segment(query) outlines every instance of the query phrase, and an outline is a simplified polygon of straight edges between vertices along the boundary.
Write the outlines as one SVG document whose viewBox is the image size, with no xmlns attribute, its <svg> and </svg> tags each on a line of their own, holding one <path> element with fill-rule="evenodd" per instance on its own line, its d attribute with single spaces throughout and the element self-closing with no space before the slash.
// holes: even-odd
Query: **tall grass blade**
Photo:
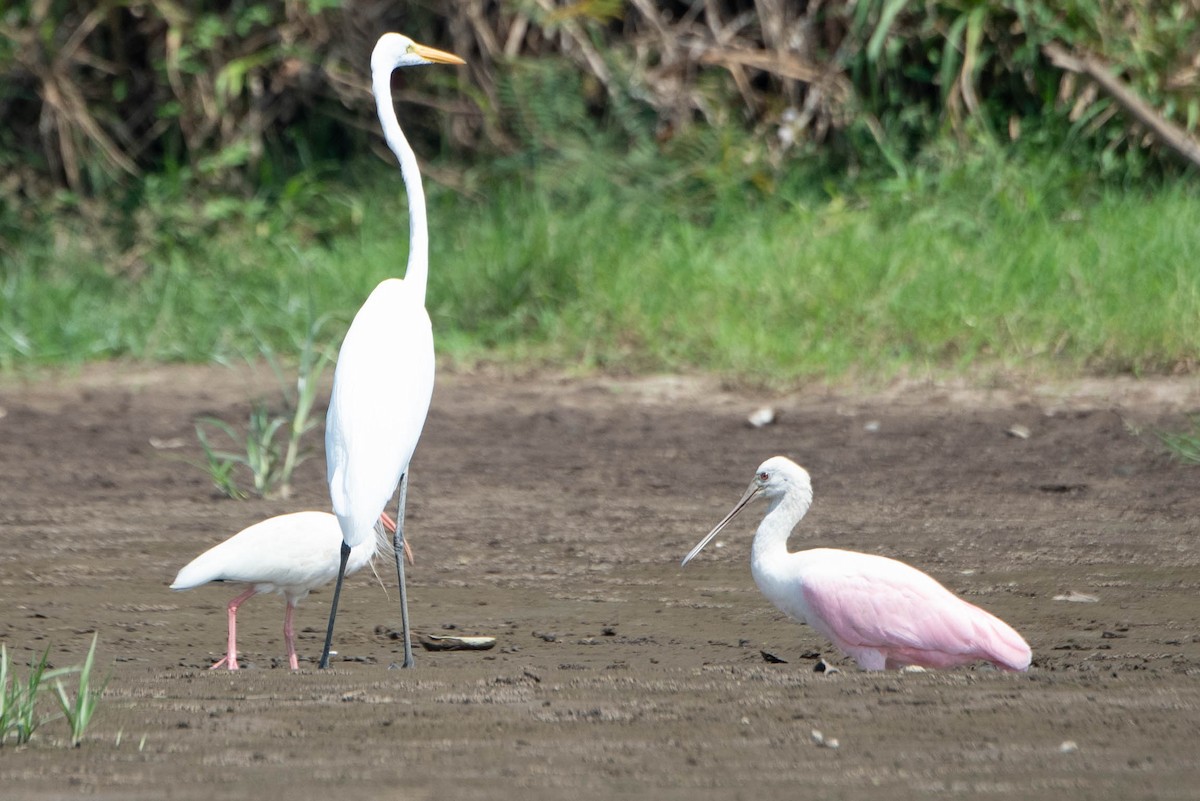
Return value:
<svg viewBox="0 0 1200 801">
<path fill-rule="evenodd" d="M 896 18 L 910 0 L 886 0 L 883 7 L 878 23 L 868 42 L 867 49 L 868 59 L 872 62 L 878 62 L 886 39 Z"/>
<path fill-rule="evenodd" d="M 75 669 L 78 674 L 78 685 L 74 697 L 69 696 L 61 680 L 56 679 L 55 684 L 56 698 L 71 730 L 71 742 L 74 747 L 79 747 L 86 732 L 92 721 L 110 677 L 106 677 L 98 687 L 92 687 L 92 678 L 98 634 L 94 634 L 92 642 L 82 665 Z"/>
</svg>

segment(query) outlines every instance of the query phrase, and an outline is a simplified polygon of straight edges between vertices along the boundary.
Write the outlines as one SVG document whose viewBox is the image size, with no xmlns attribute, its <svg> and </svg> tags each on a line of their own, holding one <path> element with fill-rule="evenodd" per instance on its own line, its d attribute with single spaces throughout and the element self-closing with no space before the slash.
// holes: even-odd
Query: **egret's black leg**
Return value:
<svg viewBox="0 0 1200 801">
<path fill-rule="evenodd" d="M 351 549 L 347 543 L 343 540 L 340 551 L 340 565 L 331 605 L 330 614 L 322 656 L 318 665 L 319 669 L 324 669 L 328 668 L 335 620 L 347 563 Z"/>
<path fill-rule="evenodd" d="M 415 666 L 412 650 L 408 611 L 406 586 L 404 568 L 404 520 L 407 486 L 407 472 L 401 476 L 398 507 L 396 518 L 396 526 L 393 545 L 398 579 L 400 600 L 404 658 L 402 664 L 402 668 L 411 668 Z"/>
</svg>

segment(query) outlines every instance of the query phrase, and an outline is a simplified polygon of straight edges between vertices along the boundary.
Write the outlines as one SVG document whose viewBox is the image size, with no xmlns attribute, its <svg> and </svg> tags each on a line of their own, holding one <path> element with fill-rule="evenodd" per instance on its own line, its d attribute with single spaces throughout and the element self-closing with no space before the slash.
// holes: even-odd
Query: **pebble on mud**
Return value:
<svg viewBox="0 0 1200 801">
<path fill-rule="evenodd" d="M 1053 596 L 1052 600 L 1057 601 L 1061 601 L 1081 603 L 1095 603 L 1099 601 L 1098 596 L 1091 595 L 1077 592 L 1072 590 L 1067 593 Z"/>
<path fill-rule="evenodd" d="M 1060 753 L 1067 754 L 1078 752 L 1078 744 L 1072 740 L 1066 740 L 1061 743 L 1058 749 Z"/>
<path fill-rule="evenodd" d="M 151 436 L 148 441 L 151 446 L 157 450 L 176 449 L 184 447 L 188 444 L 184 439 L 179 437 L 173 438 L 161 438 Z M 0 417 L 4 417 L 1 413 Z"/>
<path fill-rule="evenodd" d="M 750 414 L 746 421 L 749 426 L 756 428 L 761 428 L 774 423 L 777 421 L 777 413 L 772 407 L 761 407 Z"/>
<path fill-rule="evenodd" d="M 810 735 L 812 742 L 817 746 L 836 750 L 839 746 L 839 741 L 835 738 L 826 738 L 820 730 L 813 729 Z"/>
<path fill-rule="evenodd" d="M 477 650 L 489 650 L 496 644 L 496 637 L 478 636 L 451 636 L 425 635 L 420 638 L 421 645 L 427 650 L 432 651 Z"/>
</svg>

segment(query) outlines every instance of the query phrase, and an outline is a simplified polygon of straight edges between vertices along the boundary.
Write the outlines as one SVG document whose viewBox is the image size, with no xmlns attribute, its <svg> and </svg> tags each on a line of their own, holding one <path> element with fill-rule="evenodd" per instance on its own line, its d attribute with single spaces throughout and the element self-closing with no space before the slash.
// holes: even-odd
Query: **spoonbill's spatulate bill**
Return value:
<svg viewBox="0 0 1200 801">
<path fill-rule="evenodd" d="M 337 577 L 339 565 L 338 550 L 342 537 L 337 519 L 327 512 L 307 511 L 276 516 L 250 526 L 203 553 L 179 571 L 170 589 L 187 590 L 212 582 L 248 583 L 248 588 L 228 603 L 228 653 L 211 668 L 239 669 L 236 645 L 236 614 L 241 604 L 258 593 L 279 592 L 287 599 L 284 630 L 290 669 L 299 669 L 295 647 L 293 617 L 296 604 L 312 591 Z M 369 562 L 376 551 L 378 541 L 374 536 L 353 548 L 346 563 L 346 573 L 353 573 Z M 389 531 L 394 531 L 394 522 L 384 514 L 379 523 Z"/>
<path fill-rule="evenodd" d="M 399 162 L 409 201 L 410 239 L 407 268 L 403 280 L 391 278 L 378 284 L 356 315 L 340 348 L 326 428 L 327 477 L 331 499 L 342 533 L 341 558 L 343 566 L 354 548 L 371 537 L 372 528 L 399 485 L 400 489 L 395 538 L 397 554 L 401 552 L 404 539 L 404 512 L 409 464 L 421 434 L 432 396 L 435 364 L 432 328 L 425 306 L 428 271 L 428 238 L 425 201 L 417 159 L 401 129 L 392 103 L 391 74 L 396 68 L 433 63 L 464 64 L 457 56 L 418 44 L 401 34 L 387 33 L 378 40 L 371 57 L 372 87 L 385 138 Z M 414 665 L 407 611 L 407 597 L 402 558 L 395 560 L 399 585 L 405 668 Z M 320 668 L 327 667 L 344 570 L 338 573 Z"/>
<path fill-rule="evenodd" d="M 983 660 L 1010 671 L 1025 671 L 1031 663 L 1031 650 L 1022 637 L 1005 622 L 954 595 L 930 576 L 902 562 L 880 556 L 829 548 L 788 552 L 787 538 L 812 504 L 812 484 L 807 470 L 781 455 L 763 462 L 749 487 L 732 511 L 682 560 L 685 566 L 751 501 L 761 496 L 769 502 L 768 510 L 754 537 L 751 558 L 752 574 L 759 589 L 779 609 L 797 621 L 810 625 L 866 670 L 896 669 L 908 666 L 947 668 Z"/>
</svg>

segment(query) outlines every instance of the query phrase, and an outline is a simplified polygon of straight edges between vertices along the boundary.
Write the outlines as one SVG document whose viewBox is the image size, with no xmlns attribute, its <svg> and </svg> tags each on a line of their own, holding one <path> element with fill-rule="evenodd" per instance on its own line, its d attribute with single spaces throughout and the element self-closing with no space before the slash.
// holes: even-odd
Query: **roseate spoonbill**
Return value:
<svg viewBox="0 0 1200 801">
<path fill-rule="evenodd" d="M 1031 649 L 1017 632 L 995 616 L 959 598 L 928 575 L 904 563 L 881 556 L 828 548 L 788 552 L 787 537 L 812 505 L 812 486 L 808 472 L 788 458 L 777 456 L 763 462 L 741 500 L 683 560 L 685 566 L 751 501 L 761 496 L 768 500 L 769 508 L 753 539 L 751 558 L 752 574 L 759 589 L 776 607 L 795 620 L 809 624 L 867 671 L 907 667 L 946 668 L 985 660 L 1004 670 L 1025 671 L 1031 663 Z"/>
<path fill-rule="evenodd" d="M 228 603 L 228 644 L 226 656 L 210 667 L 214 669 L 224 666 L 231 670 L 239 669 L 236 646 L 236 614 L 241 604 L 258 593 L 275 592 L 283 594 L 287 600 L 284 625 L 284 634 L 291 670 L 299 669 L 294 638 L 293 617 L 296 604 L 312 590 L 329 582 L 338 574 L 339 561 L 335 553 L 342 538 L 338 520 L 328 512 L 307 511 L 276 516 L 250 526 L 201 554 L 180 570 L 171 586 L 172 590 L 187 590 L 212 582 L 233 582 L 251 585 Z M 372 536 L 353 549 L 346 564 L 347 573 L 353 573 L 369 562 L 376 551 L 378 540 Z M 394 531 L 396 524 L 386 515 L 381 515 L 379 528 Z"/>
<path fill-rule="evenodd" d="M 425 201 L 417 158 L 404 136 L 394 110 L 391 91 L 391 74 L 395 68 L 434 63 L 463 64 L 463 60 L 449 53 L 423 46 L 400 34 L 386 33 L 378 40 L 371 57 L 372 87 L 385 139 L 398 160 L 409 200 L 410 242 L 405 278 L 384 280 L 372 292 L 354 318 L 339 351 L 326 427 L 327 478 L 333 507 L 342 531 L 341 563 L 332 603 L 320 668 L 327 667 L 345 565 L 353 549 L 372 537 L 373 527 L 392 495 L 400 488 L 394 540 L 398 554 L 404 543 L 404 516 L 409 464 L 423 429 L 433 390 L 435 362 L 431 323 L 424 305 L 428 273 L 428 238 Z M 404 648 L 404 668 L 413 665 L 403 560 L 396 558 Z"/>
</svg>

